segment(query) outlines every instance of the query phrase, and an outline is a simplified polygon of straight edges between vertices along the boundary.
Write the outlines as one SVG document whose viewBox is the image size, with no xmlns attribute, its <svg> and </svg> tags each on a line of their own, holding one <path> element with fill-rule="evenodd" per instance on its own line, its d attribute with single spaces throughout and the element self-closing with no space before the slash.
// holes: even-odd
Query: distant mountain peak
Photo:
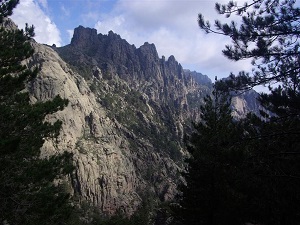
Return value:
<svg viewBox="0 0 300 225">
<path fill-rule="evenodd" d="M 79 47 L 84 47 L 89 44 L 94 43 L 97 41 L 97 30 L 93 28 L 86 28 L 80 25 L 80 26 L 74 29 L 74 33 L 71 41 L 71 45 Z"/>
<path fill-rule="evenodd" d="M 109 31 L 107 36 L 112 39 L 122 39 L 120 35 L 116 33 L 115 33 L 111 30 Z"/>
<path fill-rule="evenodd" d="M 57 95 L 67 98 L 70 103 L 64 110 L 47 116 L 49 122 L 58 119 L 62 122 L 62 128 L 59 136 L 54 140 L 46 140 L 42 152 L 45 156 L 66 150 L 74 154 L 74 164 L 77 172 L 71 175 L 73 191 L 81 202 L 87 202 L 101 210 L 103 214 L 111 215 L 120 212 L 130 216 L 141 206 L 144 197 L 151 197 L 156 203 L 173 201 L 178 192 L 176 188 L 178 183 L 182 182 L 181 172 L 184 168 L 183 158 L 188 155 L 185 150 L 184 139 L 186 133 L 191 132 L 190 121 L 197 121 L 201 120 L 200 107 L 203 103 L 203 98 L 211 93 L 212 82 L 207 76 L 194 71 L 184 70 L 172 54 L 167 60 L 164 56 L 160 59 L 155 46 L 147 42 L 138 48 L 130 44 L 112 31 L 107 34 L 98 34 L 96 29 L 80 26 L 75 29 L 71 44 L 63 47 L 51 47 L 34 43 L 35 53 L 34 57 L 27 62 L 29 66 L 41 68 L 39 74 L 28 86 L 31 100 L 37 102 L 52 99 Z M 237 110 L 235 115 L 240 116 L 248 110 L 246 102 L 241 99 L 236 99 Z M 193 76 L 202 78 L 202 83 L 194 80 Z"/>
<path fill-rule="evenodd" d="M 159 58 L 156 47 L 153 43 L 151 44 L 150 44 L 147 42 L 146 42 L 138 48 L 138 52 L 139 50 L 141 54 L 145 56 L 147 55 L 151 55 L 155 60 L 159 60 Z"/>
<path fill-rule="evenodd" d="M 198 83 L 204 85 L 208 85 L 210 87 L 212 86 L 212 82 L 210 78 L 206 75 L 203 75 L 202 73 L 194 71 L 192 71 L 188 69 L 184 69 L 184 73 L 189 76 L 192 76 L 195 80 Z"/>
</svg>

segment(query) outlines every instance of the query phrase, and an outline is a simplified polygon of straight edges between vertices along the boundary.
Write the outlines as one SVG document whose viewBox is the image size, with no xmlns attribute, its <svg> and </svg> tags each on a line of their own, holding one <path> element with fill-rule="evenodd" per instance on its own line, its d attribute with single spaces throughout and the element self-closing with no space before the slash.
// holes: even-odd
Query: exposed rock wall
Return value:
<svg viewBox="0 0 300 225">
<path fill-rule="evenodd" d="M 232 114 L 235 119 L 243 119 L 249 113 L 253 113 L 257 115 L 258 117 L 260 114 L 260 112 L 259 112 L 262 107 L 260 105 L 258 100 L 259 94 L 253 90 L 251 90 L 246 92 L 240 93 L 234 93 L 232 99 Z"/>
<path fill-rule="evenodd" d="M 145 196 L 150 196 L 157 201 L 168 201 L 173 199 L 176 193 L 176 186 L 181 180 L 180 172 L 183 167 L 183 158 L 185 154 L 182 141 L 185 131 L 191 120 L 200 120 L 199 107 L 202 103 L 203 97 L 211 92 L 211 86 L 196 82 L 191 73 L 186 73 L 173 56 L 159 58 L 154 44 L 146 43 L 138 48 L 129 44 L 118 35 L 111 32 L 107 35 L 97 34 L 95 29 L 80 27 L 76 28 L 71 44 L 62 48 L 49 47 L 32 42 L 35 52 L 32 58 L 25 63 L 30 67 L 37 67 L 41 69 L 38 77 L 28 84 L 32 102 L 45 101 L 53 98 L 58 95 L 69 100 L 69 105 L 63 110 L 47 116 L 46 120 L 53 121 L 58 119 L 62 121 L 62 129 L 57 140 L 46 140 L 41 153 L 45 156 L 66 150 L 74 154 L 74 163 L 76 170 L 71 179 L 74 194 L 78 195 L 80 201 L 86 201 L 91 203 L 107 214 L 112 214 L 119 210 L 129 215 L 137 209 Z"/>
<path fill-rule="evenodd" d="M 171 123 L 175 124 L 177 132 L 182 136 L 183 132 L 183 126 L 190 117 L 194 120 L 199 120 L 199 107 L 203 102 L 202 100 L 205 95 L 210 93 L 210 86 L 198 84 L 191 75 L 185 73 L 181 65 L 176 61 L 174 56 L 171 56 L 167 59 L 159 57 L 154 44 L 145 43 L 138 48 L 130 44 L 119 36 L 111 31 L 107 35 L 97 34 L 95 29 L 87 28 L 79 26 L 75 31 L 70 45 L 56 49 L 67 62 L 76 67 L 85 67 L 89 68 L 96 66 L 105 76 L 109 75 L 110 83 L 110 89 L 113 89 L 117 79 L 121 79 L 130 89 L 138 92 L 143 95 L 150 111 L 158 113 L 161 112 L 161 117 L 170 117 L 164 120 L 172 119 Z M 105 77 L 99 81 L 104 83 Z M 81 75 L 83 71 L 79 69 Z M 147 118 L 146 114 L 143 118 Z"/>
<path fill-rule="evenodd" d="M 197 91 L 197 84 L 189 77 L 184 76 L 181 66 L 172 55 L 168 60 L 159 58 L 154 45 L 146 43 L 138 49 L 110 31 L 109 35 L 97 35 L 95 30 L 79 27 L 75 32 L 70 47 L 64 49 L 71 66 L 66 63 L 51 47 L 33 43 L 35 52 L 32 58 L 26 62 L 29 67 L 37 67 L 41 69 L 37 78 L 27 85 L 33 102 L 51 100 L 57 95 L 69 100 L 69 105 L 62 111 L 47 116 L 46 120 L 53 121 L 58 119 L 62 121 L 62 129 L 57 140 L 46 140 L 42 150 L 42 155 L 46 156 L 67 150 L 73 153 L 76 170 L 72 177 L 72 184 L 75 194 L 79 196 L 80 201 L 88 201 L 105 213 L 112 214 L 119 210 L 130 215 L 136 210 L 145 196 L 152 196 L 159 201 L 167 201 L 172 199 L 176 193 L 176 187 L 180 177 L 179 172 L 182 167 L 182 157 L 184 153 L 181 148 L 180 142 L 183 138 L 185 117 L 190 115 L 186 94 L 190 91 Z M 188 90 L 188 85 L 193 88 Z"/>
<path fill-rule="evenodd" d="M 81 201 L 86 200 L 97 206 L 103 211 L 112 214 L 118 209 L 122 209 L 129 214 L 135 211 L 141 200 L 135 191 L 141 182 L 137 176 L 130 153 L 127 141 L 119 134 L 119 129 L 118 125 L 108 118 L 105 111 L 99 106 L 94 95 L 83 78 L 71 70 L 68 66 L 58 55 L 54 50 L 49 47 L 35 43 L 33 43 L 35 52 L 33 57 L 26 62 L 30 66 L 39 66 L 41 70 L 37 78 L 28 84 L 32 102 L 51 100 L 57 95 L 69 100 L 69 105 L 62 111 L 47 116 L 46 120 L 50 121 L 54 121 L 58 119 L 62 121 L 62 129 L 57 140 L 46 140 L 42 150 L 42 155 L 47 155 L 67 150 L 74 153 L 74 163 L 76 166 L 76 172 L 73 177 L 73 185 L 76 192 L 80 197 Z"/>
</svg>

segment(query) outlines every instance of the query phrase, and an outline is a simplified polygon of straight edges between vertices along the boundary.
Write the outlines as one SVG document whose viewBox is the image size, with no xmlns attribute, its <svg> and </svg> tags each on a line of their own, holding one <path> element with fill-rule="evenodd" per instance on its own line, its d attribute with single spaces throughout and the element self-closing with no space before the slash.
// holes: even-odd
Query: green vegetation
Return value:
<svg viewBox="0 0 300 225">
<path fill-rule="evenodd" d="M 251 114 L 244 120 L 233 123 L 226 102 L 221 104 L 221 108 L 216 107 L 219 98 L 207 99 L 205 107 L 201 109 L 203 114 L 203 122 L 195 125 L 195 132 L 188 140 L 191 157 L 188 161 L 188 171 L 184 174 L 187 184 L 182 187 L 182 195 L 177 206 L 174 210 L 175 223 L 186 225 L 201 224 L 215 225 L 220 224 L 243 224 L 247 223 L 273 225 L 299 224 L 300 218 L 300 191 L 299 187 L 300 183 L 300 131 L 300 101 L 299 30 L 300 10 L 293 0 L 254 0 L 241 6 L 231 1 L 226 5 L 216 4 L 217 12 L 229 17 L 234 13 L 242 19 L 238 22 L 233 22 L 229 24 L 223 24 L 219 21 L 215 21 L 215 30 L 211 28 L 210 23 L 205 21 L 200 13 L 199 18 L 199 25 L 205 32 L 226 35 L 233 41 L 233 45 L 227 45 L 223 51 L 224 55 L 233 60 L 253 59 L 253 73 L 240 72 L 236 77 L 232 73 L 230 78 L 224 82 L 217 82 L 214 87 L 219 91 L 245 90 L 259 84 L 269 85 L 270 93 L 261 95 L 260 101 L 265 108 L 263 115 L 264 120 L 260 120 L 257 116 Z M 271 87 L 274 82 L 278 83 L 278 87 Z"/>
<path fill-rule="evenodd" d="M 28 58 L 34 53 L 29 41 L 34 33 L 33 27 L 26 26 L 25 30 L 7 30 L 4 28 L 0 28 L 0 203 L 0 223 L 17 224 L 63 224 L 68 220 L 73 207 L 70 204 L 70 196 L 65 190 L 65 186 L 60 182 L 66 175 L 72 172 L 73 168 L 71 160 L 73 156 L 68 153 L 52 156 L 45 158 L 40 158 L 40 151 L 45 139 L 57 137 L 62 123 L 58 121 L 52 124 L 43 121 L 46 115 L 61 110 L 68 104 L 68 100 L 64 100 L 57 96 L 54 100 L 41 103 L 30 104 L 29 95 L 25 90 L 25 83 L 37 77 L 38 69 L 31 71 L 21 64 L 23 60 Z M 6 16 L 11 14 L 12 10 L 16 5 L 18 1 L 0 1 L 0 21 Z"/>
<path fill-rule="evenodd" d="M 81 74 L 81 75 L 84 79 L 88 81 L 91 80 L 92 76 L 93 78 L 92 74 L 92 70 L 91 67 L 88 66 L 83 64 L 78 65 L 80 66 L 71 66 L 72 69 L 78 73 Z"/>
<path fill-rule="evenodd" d="M 13 10 L 19 2 L 19 0 L 0 0 L 0 23 L 2 23 L 4 18 L 9 16 L 12 15 Z"/>
<path fill-rule="evenodd" d="M 179 203 L 179 207 L 175 208 L 175 219 L 180 224 L 187 224 L 191 225 L 195 224 L 239 224 L 239 220 L 242 215 L 240 207 L 245 200 L 243 195 L 236 189 L 237 184 L 242 172 L 240 169 L 244 158 L 243 154 L 245 154 L 240 148 L 240 141 L 244 135 L 239 126 L 233 120 L 230 109 L 230 100 L 227 95 L 222 95 L 215 91 L 213 100 L 209 95 L 205 100 L 205 105 L 201 107 L 202 114 L 202 121 L 194 125 L 195 131 L 188 140 L 188 147 L 191 157 L 187 160 L 188 166 L 188 171 L 182 175 L 186 178 L 187 185 L 181 185 L 182 196 Z"/>
<path fill-rule="evenodd" d="M 150 225 L 152 220 L 151 213 L 149 212 L 153 212 L 153 203 L 149 202 L 152 200 L 144 200 L 139 209 L 135 213 L 129 217 L 119 210 L 115 215 L 111 216 L 106 215 L 101 212 L 98 208 L 96 208 L 87 202 L 81 202 L 80 207 L 73 210 L 70 220 L 67 224 L 76 225 Z"/>
<path fill-rule="evenodd" d="M 199 25 L 205 32 L 225 35 L 232 39 L 234 45 L 227 45 L 222 53 L 231 60 L 253 59 L 253 74 L 242 71 L 236 76 L 231 73 L 230 79 L 223 82 L 216 82 L 213 96 L 205 98 L 205 105 L 201 107 L 202 121 L 194 125 L 194 132 L 187 139 L 187 147 L 191 157 L 187 159 L 187 170 L 182 174 L 187 184 L 180 186 L 181 193 L 177 206 L 172 205 L 174 223 L 186 225 L 200 224 L 215 225 L 225 224 L 240 225 L 248 223 L 269 225 L 299 224 L 300 218 L 300 163 L 300 103 L 299 28 L 300 12 L 293 0 L 255 0 L 240 7 L 235 3 L 231 2 L 226 5 L 215 4 L 217 11 L 229 17 L 234 13 L 241 17 L 240 23 L 223 24 L 219 21 L 215 22 L 215 30 L 199 15 Z M 45 140 L 58 138 L 61 122 L 57 121 L 52 124 L 43 121 L 45 116 L 63 109 L 69 102 L 58 96 L 51 101 L 30 104 L 29 94 L 25 90 L 25 83 L 33 80 L 38 74 L 38 69 L 30 70 L 21 62 L 34 54 L 29 40 L 34 34 L 34 28 L 26 26 L 25 30 L 8 30 L 0 27 L 0 224 L 66 224 L 133 225 L 153 223 L 155 212 L 159 223 L 169 218 L 170 208 L 166 205 L 159 205 L 159 199 L 151 195 L 145 197 L 142 207 L 129 219 L 121 213 L 110 218 L 102 215 L 99 211 L 88 205 L 81 204 L 80 208 L 73 207 L 64 180 L 73 170 L 71 154 L 65 153 L 45 158 L 40 158 L 40 150 Z M 157 152 L 168 155 L 177 163 L 181 161 L 180 141 L 176 141 L 176 118 L 179 114 L 178 102 L 165 102 L 161 105 L 145 100 L 139 91 L 132 90 L 114 74 L 106 70 L 98 80 L 93 79 L 93 70 L 87 59 L 83 64 L 73 66 L 90 84 L 91 89 L 97 96 L 99 101 L 107 110 L 109 118 L 116 119 L 140 140 L 129 139 L 132 149 L 138 148 L 143 139 L 147 139 Z M 260 101 L 265 108 L 264 121 L 250 114 L 245 120 L 234 121 L 231 114 L 227 92 L 234 90 L 247 90 L 259 84 L 270 85 L 270 94 L 261 94 Z M 11 13 L 19 0 L 0 0 L 0 23 Z M 152 165 L 141 172 L 146 181 L 160 183 L 163 177 L 153 181 L 153 175 L 162 169 L 163 165 Z M 187 99 L 191 107 L 198 107 L 203 102 L 197 102 L 198 96 L 188 94 Z M 76 146 L 81 154 L 87 153 L 79 139 Z M 82 138 L 95 141 L 89 131 Z M 92 48 L 84 50 L 91 56 L 97 53 Z M 272 87 L 272 82 L 278 82 L 280 86 Z M 169 99 L 167 91 L 163 91 L 165 99 Z M 148 112 L 150 104 L 154 113 Z"/>
<path fill-rule="evenodd" d="M 139 139 L 145 138 L 151 142 L 157 152 L 163 152 L 169 154 L 174 161 L 180 162 L 182 159 L 182 155 L 180 151 L 179 142 L 175 141 L 177 137 L 174 135 L 174 131 L 172 127 L 173 122 L 171 118 L 163 118 L 158 114 L 151 115 L 148 107 L 143 99 L 142 94 L 138 91 L 130 89 L 120 80 L 116 77 L 108 81 L 107 80 L 93 81 L 93 92 L 97 95 L 100 100 L 100 104 L 107 109 L 108 116 L 113 119 L 115 119 L 129 130 L 139 137 Z M 132 149 L 138 148 L 137 141 L 129 139 Z M 155 105 L 157 111 L 163 110 Z M 107 87 L 105 86 L 107 82 L 111 82 Z M 166 105 L 164 110 L 169 110 Z"/>
</svg>

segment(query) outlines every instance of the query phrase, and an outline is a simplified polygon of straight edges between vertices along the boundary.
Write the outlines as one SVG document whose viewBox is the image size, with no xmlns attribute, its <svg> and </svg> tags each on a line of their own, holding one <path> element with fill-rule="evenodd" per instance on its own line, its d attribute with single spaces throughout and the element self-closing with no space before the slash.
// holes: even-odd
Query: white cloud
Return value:
<svg viewBox="0 0 300 225">
<path fill-rule="evenodd" d="M 97 21 L 97 20 L 100 16 L 98 12 L 94 12 L 90 11 L 91 12 L 88 12 L 84 14 L 81 15 L 81 18 L 84 23 L 88 23 L 90 21 Z"/>
<path fill-rule="evenodd" d="M 11 17 L 13 21 L 17 24 L 19 28 L 24 28 L 26 22 L 30 25 L 33 24 L 35 28 L 35 34 L 36 32 L 35 40 L 40 43 L 49 44 L 49 45 L 56 44 L 57 46 L 61 46 L 61 42 L 60 33 L 57 27 L 49 17 L 44 12 L 37 3 L 32 0 L 24 0 L 19 2 L 20 3 L 14 11 L 13 15 Z M 43 6 L 47 6 L 47 0 L 38 0 Z"/>
<path fill-rule="evenodd" d="M 95 25 L 95 27 L 99 33 L 109 33 L 107 32 L 111 30 L 114 31 L 116 33 L 122 32 L 122 36 L 126 39 L 125 35 L 124 37 L 124 33 L 127 33 L 125 28 L 124 30 L 123 28 L 124 24 L 126 27 L 125 21 L 125 17 L 124 19 L 123 15 L 118 15 L 120 16 L 117 16 L 109 18 L 103 20 L 99 20 Z"/>
<path fill-rule="evenodd" d="M 74 33 L 74 30 L 67 30 L 67 32 L 69 36 L 69 43 L 70 43 Z"/>
<path fill-rule="evenodd" d="M 44 9 L 48 9 L 48 4 L 47 0 L 37 0 L 40 5 L 41 3 L 41 5 Z"/>
<path fill-rule="evenodd" d="M 63 5 L 62 4 L 60 8 L 64 15 L 68 17 L 70 16 L 70 11 Z"/>
<path fill-rule="evenodd" d="M 39 42 L 43 43 L 61 45 L 61 35 L 55 23 L 51 20 L 49 15 L 55 13 L 55 18 L 59 18 L 58 22 L 64 38 L 64 44 L 69 42 L 74 31 L 69 30 L 72 26 L 77 27 L 78 25 L 93 26 L 101 33 L 105 34 L 111 30 L 119 34 L 131 44 L 135 44 L 138 47 L 145 42 L 154 43 L 160 56 L 167 56 L 174 55 L 177 60 L 186 68 L 199 71 L 213 77 L 216 75 L 220 77 L 227 76 L 231 72 L 237 72 L 244 69 L 250 71 L 250 63 L 244 61 L 238 63 L 227 60 L 222 54 L 225 44 L 230 44 L 230 39 L 212 34 L 207 36 L 198 26 L 197 19 L 198 13 L 202 13 L 206 18 L 213 22 L 218 16 L 214 9 L 214 2 L 207 0 L 157 0 L 153 1 L 145 0 L 117 0 L 114 4 L 106 5 L 110 1 L 97 1 L 91 0 L 77 1 L 71 6 L 69 0 L 61 0 L 58 5 L 54 1 L 40 0 L 22 0 L 14 13 L 12 18 L 20 27 L 24 27 L 24 23 L 34 24 L 36 33 L 35 39 Z M 225 17 L 220 17 L 224 23 Z M 68 16 L 68 20 L 64 17 L 61 15 Z M 225 4 L 228 0 L 223 1 Z"/>
<path fill-rule="evenodd" d="M 222 54 L 225 44 L 230 44 L 230 39 L 212 34 L 207 36 L 198 26 L 197 18 L 199 13 L 202 13 L 206 18 L 212 21 L 218 16 L 214 9 L 214 2 L 210 1 L 181 1 L 177 0 L 169 1 L 150 1 L 146 0 L 134 1 L 123 0 L 119 0 L 115 8 L 109 13 L 101 17 L 94 27 L 101 33 L 107 33 L 110 29 L 119 34 L 130 43 L 134 44 L 138 47 L 145 42 L 155 43 L 160 56 L 164 55 L 168 57 L 172 55 L 186 68 L 192 69 L 205 73 L 211 77 L 217 75 L 220 77 L 228 76 L 230 72 L 237 72 L 241 70 L 250 70 L 250 63 L 245 61 L 237 63 L 229 61 Z M 221 16 L 223 22 L 226 20 Z"/>
</svg>

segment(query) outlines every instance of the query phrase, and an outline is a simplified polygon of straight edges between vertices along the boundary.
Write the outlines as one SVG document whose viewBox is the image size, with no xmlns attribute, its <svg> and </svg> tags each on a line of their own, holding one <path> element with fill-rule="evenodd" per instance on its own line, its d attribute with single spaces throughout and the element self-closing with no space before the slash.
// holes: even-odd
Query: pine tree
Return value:
<svg viewBox="0 0 300 225">
<path fill-rule="evenodd" d="M 225 56 L 232 60 L 252 59 L 253 69 L 252 74 L 242 71 L 236 76 L 232 74 L 227 82 L 225 88 L 234 89 L 248 89 L 260 84 L 269 85 L 270 93 L 261 95 L 260 100 L 262 104 L 269 113 L 263 113 L 266 117 L 266 121 L 261 121 L 250 115 L 247 129 L 251 128 L 248 146 L 243 146 L 249 150 L 251 156 L 247 161 L 249 182 L 244 183 L 244 191 L 248 197 L 248 222 L 267 224 L 300 224 L 300 208 L 297 203 L 300 199 L 300 166 L 299 162 L 300 158 L 300 85 L 299 81 L 300 67 L 299 55 L 300 15 L 300 9 L 296 5 L 296 0 L 254 0 L 239 7 L 238 3 L 230 2 L 226 5 L 216 4 L 216 11 L 228 17 L 235 13 L 242 20 L 228 24 L 223 24 L 219 21 L 215 21 L 215 29 L 211 28 L 210 23 L 205 21 L 203 16 L 199 14 L 199 25 L 205 32 L 229 36 L 234 44 L 225 46 L 223 52 Z M 279 83 L 278 87 L 271 87 L 275 83 Z"/>
<path fill-rule="evenodd" d="M 28 58 L 33 54 L 33 50 L 30 44 L 30 38 L 34 31 L 33 27 L 26 26 L 25 31 L 21 30 L 8 30 L 0 26 L 0 140 L 0 223 L 17 224 L 65 224 L 72 210 L 69 194 L 64 191 L 63 185 L 55 184 L 54 181 L 63 177 L 70 173 L 73 169 L 71 161 L 73 155 L 66 153 L 46 158 L 40 158 L 40 150 L 46 138 L 57 138 L 62 123 L 59 120 L 52 124 L 43 121 L 46 115 L 61 110 L 68 104 L 68 100 L 64 100 L 57 96 L 53 101 L 41 102 L 34 104 L 30 104 L 28 92 L 25 91 L 25 83 L 36 77 L 39 69 L 31 70 L 22 65 L 22 61 Z M 12 9 L 9 5 L 9 1 L 1 2 L 1 17 L 10 14 Z"/>
<path fill-rule="evenodd" d="M 2 23 L 3 19 L 4 18 L 8 16 L 12 15 L 13 10 L 17 5 L 19 2 L 19 0 L 0 0 L 0 23 Z"/>
<path fill-rule="evenodd" d="M 229 24 L 223 24 L 216 19 L 215 24 L 216 30 L 212 29 L 209 21 L 205 21 L 201 13 L 198 20 L 200 28 L 209 33 L 214 33 L 229 36 L 234 45 L 226 45 L 223 51 L 224 55 L 230 59 L 236 61 L 244 59 L 253 59 L 253 64 L 256 68 L 252 76 L 248 73 L 242 72 L 235 79 L 237 85 L 247 87 L 251 87 L 258 84 L 269 84 L 271 81 L 287 83 L 297 83 L 297 74 L 299 74 L 299 43 L 297 40 L 300 34 L 300 27 L 299 23 L 300 15 L 300 9 L 295 6 L 295 0 L 254 0 L 250 3 L 246 2 L 243 6 L 239 6 L 238 3 L 230 2 L 226 5 L 216 4 L 216 9 L 219 14 L 225 14 L 227 18 L 234 14 L 241 17 L 240 23 L 233 21 Z"/>
<path fill-rule="evenodd" d="M 282 120 L 282 119 L 267 121 L 261 121 L 257 118 L 250 118 L 247 125 L 249 134 L 247 145 L 243 143 L 241 147 L 246 148 L 249 153 L 247 159 L 244 164 L 243 171 L 246 178 L 244 183 L 242 192 L 247 196 L 247 222 L 251 222 L 255 224 L 277 225 L 292 224 L 300 224 L 300 205 L 299 207 L 300 196 L 299 185 L 300 185 L 299 140 L 299 121 Z M 249 132 L 249 127 L 252 128 L 252 132 Z"/>
<path fill-rule="evenodd" d="M 260 84 L 268 85 L 272 94 L 262 96 L 262 102 L 267 103 L 268 109 L 275 112 L 279 108 L 294 117 L 299 117 L 300 111 L 300 99 L 299 95 L 300 87 L 300 82 L 299 78 L 300 70 L 300 63 L 299 59 L 300 51 L 300 45 L 299 41 L 300 33 L 300 8 L 295 6 L 296 0 L 254 0 L 250 3 L 246 3 L 242 6 L 238 6 L 238 3 L 231 2 L 226 5 L 216 4 L 216 9 L 219 14 L 225 14 L 228 18 L 234 13 L 241 17 L 240 23 L 233 21 L 229 24 L 223 24 L 216 19 L 215 24 L 216 30 L 212 29 L 209 21 L 205 21 L 203 16 L 200 13 L 198 21 L 201 29 L 208 33 L 213 33 L 228 36 L 232 41 L 234 45 L 226 45 L 223 51 L 224 55 L 228 58 L 235 61 L 246 59 L 252 59 L 253 69 L 252 74 L 242 71 L 236 76 L 233 74 L 229 75 L 232 79 L 227 79 L 227 84 L 229 88 L 238 89 L 248 89 Z M 271 87 L 275 83 L 279 83 L 278 88 Z"/>
<path fill-rule="evenodd" d="M 229 99 L 228 95 L 221 95 L 215 91 L 213 100 L 209 95 L 205 100 L 205 104 L 201 109 L 202 121 L 194 125 L 195 131 L 188 140 L 188 150 L 191 155 L 187 161 L 188 165 L 187 172 L 183 174 L 187 184 L 181 187 L 182 195 L 179 203 L 179 207 L 175 209 L 175 220 L 180 224 L 188 225 L 199 224 L 207 225 L 228 224 L 240 224 L 244 213 L 240 210 L 243 199 L 243 195 L 239 192 L 237 187 L 241 174 L 240 168 L 243 162 L 244 154 L 239 148 L 239 142 L 242 137 L 238 124 L 234 122 L 231 113 Z"/>
</svg>

